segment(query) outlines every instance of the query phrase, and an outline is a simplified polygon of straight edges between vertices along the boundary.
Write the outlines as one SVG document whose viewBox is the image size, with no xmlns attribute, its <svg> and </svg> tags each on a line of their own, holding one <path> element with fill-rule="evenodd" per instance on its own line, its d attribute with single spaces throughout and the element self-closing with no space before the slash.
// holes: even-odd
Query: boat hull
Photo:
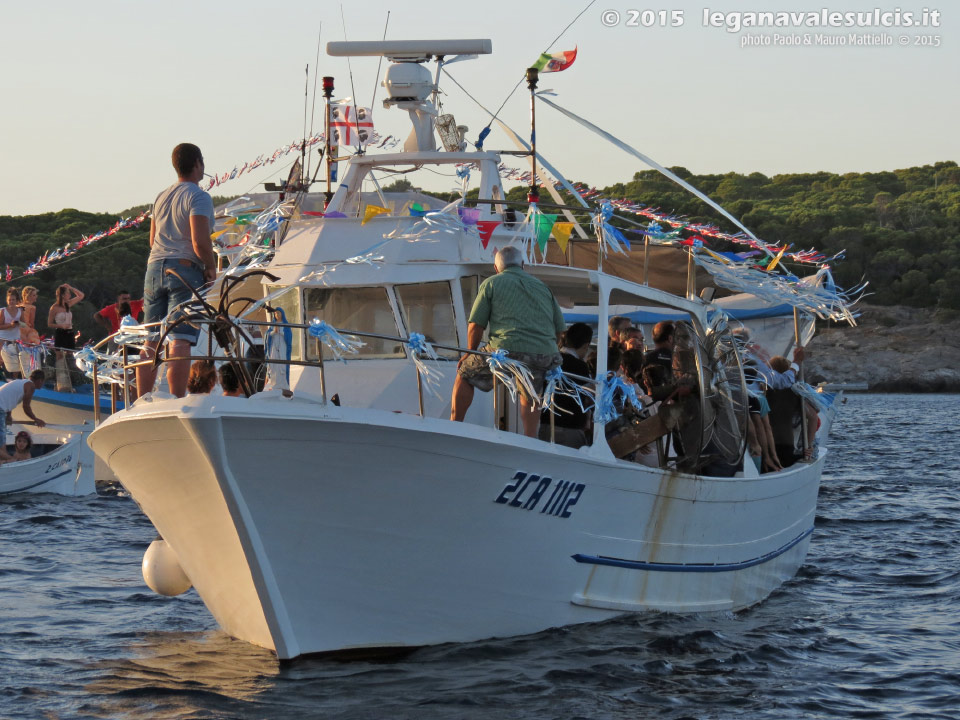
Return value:
<svg viewBox="0 0 960 720">
<path fill-rule="evenodd" d="M 234 636 L 274 650 L 280 657 L 363 648 L 416 646 L 522 634 L 639 611 L 693 612 L 742 609 L 758 602 L 798 570 L 810 545 L 822 459 L 781 473 L 754 478 L 710 478 L 659 471 L 476 426 L 381 412 L 266 399 L 191 398 L 157 402 L 114 416 L 93 434 L 90 446 L 108 463 L 179 557 L 181 565 L 222 628 Z"/>
<path fill-rule="evenodd" d="M 62 392 L 47 388 L 35 391 L 31 404 L 34 413 L 48 424 L 71 425 L 82 425 L 88 423 L 92 426 L 95 420 L 94 399 L 90 386 L 78 386 L 75 392 Z M 108 482 L 117 480 L 106 464 L 96 457 L 94 471 L 96 479 L 103 482 Z M 100 406 L 100 416 L 106 418 L 111 412 L 111 403 L 109 394 L 100 394 L 98 399 Z M 24 416 L 22 404 L 15 409 L 14 414 L 18 417 Z M 123 408 L 123 401 L 117 401 L 118 410 Z"/>
<path fill-rule="evenodd" d="M 54 431 L 31 429 L 34 445 L 45 444 L 57 445 L 51 451 L 28 460 L 3 464 L 0 468 L 0 496 L 22 493 L 52 493 L 70 496 L 80 496 L 92 494 L 96 491 L 94 472 L 94 455 L 86 444 L 85 433 L 75 432 L 65 434 Z M 11 439 L 20 426 L 12 426 L 9 434 Z"/>
</svg>

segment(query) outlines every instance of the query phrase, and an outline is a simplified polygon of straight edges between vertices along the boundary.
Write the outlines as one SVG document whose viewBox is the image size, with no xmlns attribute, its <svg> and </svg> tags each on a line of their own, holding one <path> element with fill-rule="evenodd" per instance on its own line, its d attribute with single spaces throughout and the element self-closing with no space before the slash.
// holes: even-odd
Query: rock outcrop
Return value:
<svg viewBox="0 0 960 720">
<path fill-rule="evenodd" d="M 807 382 L 852 383 L 866 383 L 870 391 L 903 392 L 960 392 L 960 319 L 938 320 L 932 310 L 892 306 L 863 305 L 857 327 L 837 326 L 821 329 L 808 348 L 805 372 Z"/>
</svg>

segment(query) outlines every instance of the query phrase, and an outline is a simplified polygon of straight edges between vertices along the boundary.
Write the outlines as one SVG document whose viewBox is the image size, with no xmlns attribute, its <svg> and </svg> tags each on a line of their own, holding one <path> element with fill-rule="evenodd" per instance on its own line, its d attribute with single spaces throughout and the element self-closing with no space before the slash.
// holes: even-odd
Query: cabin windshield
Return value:
<svg viewBox="0 0 960 720">
<path fill-rule="evenodd" d="M 400 335 L 386 288 L 382 287 L 354 287 L 350 288 L 307 288 L 304 293 L 304 322 L 310 322 L 315 318 L 324 321 L 338 329 L 380 334 L 396 337 Z M 396 341 L 365 337 L 359 338 L 364 344 L 358 351 L 358 358 L 387 358 L 404 356 L 403 346 Z M 316 342 L 308 342 L 307 360 L 318 360 Z"/>
<path fill-rule="evenodd" d="M 418 332 L 423 334 L 428 342 L 437 344 L 457 346 L 462 344 L 458 340 L 451 293 L 449 281 L 421 283 L 394 286 L 408 333 Z M 457 351 L 438 349 L 439 356 L 455 359 L 459 356 Z"/>
</svg>

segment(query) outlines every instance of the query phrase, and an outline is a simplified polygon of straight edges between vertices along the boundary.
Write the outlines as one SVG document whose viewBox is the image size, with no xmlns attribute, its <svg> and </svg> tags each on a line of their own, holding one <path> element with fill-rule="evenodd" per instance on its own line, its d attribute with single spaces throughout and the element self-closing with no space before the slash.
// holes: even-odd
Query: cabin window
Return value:
<svg viewBox="0 0 960 720">
<path fill-rule="evenodd" d="M 358 331 L 385 335 L 396 338 L 400 335 L 386 289 L 382 287 L 359 287 L 355 288 L 307 288 L 304 294 L 304 322 L 309 323 L 315 318 L 326 322 L 340 331 Z M 357 336 L 364 344 L 354 357 L 371 358 L 404 357 L 403 345 L 398 340 Z M 315 340 L 308 342 L 307 358 L 315 361 L 318 357 Z M 331 354 L 325 351 L 325 358 Z"/>
<path fill-rule="evenodd" d="M 300 287 L 290 287 L 285 291 L 272 298 L 269 302 L 271 306 L 282 310 L 287 323 L 296 324 L 302 322 L 300 299 Z M 301 337 L 304 331 L 293 329 L 290 356 L 294 360 L 301 359 L 302 346 Z M 262 311 L 257 313 L 256 319 L 260 320 L 267 319 Z M 268 287 L 268 293 L 273 293 L 280 288 L 274 287 Z M 257 328 L 259 332 L 264 332 L 266 328 Z"/>
<path fill-rule="evenodd" d="M 479 281 L 479 277 L 475 275 L 473 276 L 460 277 L 460 286 L 462 295 L 464 310 L 468 319 L 477 296 Z"/>
<path fill-rule="evenodd" d="M 394 286 L 401 305 L 401 309 L 408 331 L 422 333 L 428 342 L 454 346 L 459 346 L 449 282 L 422 283 Z M 456 359 L 459 355 L 457 351 L 436 348 L 438 356 Z"/>
</svg>

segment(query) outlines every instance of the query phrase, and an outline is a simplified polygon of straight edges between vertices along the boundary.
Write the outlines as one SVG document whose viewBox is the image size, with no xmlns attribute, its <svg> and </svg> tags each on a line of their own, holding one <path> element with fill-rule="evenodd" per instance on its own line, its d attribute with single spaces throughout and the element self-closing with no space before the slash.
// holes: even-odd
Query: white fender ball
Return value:
<svg viewBox="0 0 960 720">
<path fill-rule="evenodd" d="M 175 552 L 163 539 L 153 540 L 144 555 L 142 565 L 142 574 L 147 585 L 156 593 L 166 596 L 175 596 L 187 591 L 191 587 L 192 583 L 181 567 Z"/>
</svg>

